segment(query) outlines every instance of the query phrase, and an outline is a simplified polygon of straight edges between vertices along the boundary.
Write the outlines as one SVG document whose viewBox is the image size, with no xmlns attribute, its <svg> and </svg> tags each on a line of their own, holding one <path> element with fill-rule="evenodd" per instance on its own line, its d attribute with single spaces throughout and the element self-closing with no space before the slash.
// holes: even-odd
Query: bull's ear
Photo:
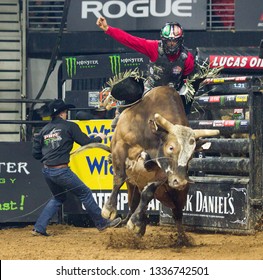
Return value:
<svg viewBox="0 0 263 280">
<path fill-rule="evenodd" d="M 155 121 L 154 121 L 150 119 L 148 122 L 149 124 L 150 130 L 154 133 L 156 133 L 158 129 L 158 127 Z"/>
<path fill-rule="evenodd" d="M 154 120 L 149 120 L 148 122 L 150 127 L 150 131 L 151 130 L 153 134 L 156 134 L 162 137 L 163 135 L 164 137 L 164 133 L 166 135 L 167 133 L 163 128 L 158 125 L 157 124 Z"/>
<path fill-rule="evenodd" d="M 172 132 L 174 127 L 174 125 L 166 119 L 159 114 L 157 112 L 154 116 L 156 123 L 160 126 L 165 130 L 168 132 Z"/>
</svg>

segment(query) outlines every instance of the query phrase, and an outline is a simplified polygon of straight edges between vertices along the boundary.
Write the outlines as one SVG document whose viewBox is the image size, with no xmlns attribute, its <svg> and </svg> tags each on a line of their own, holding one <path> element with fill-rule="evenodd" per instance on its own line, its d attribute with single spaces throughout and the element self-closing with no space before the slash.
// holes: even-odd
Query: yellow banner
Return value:
<svg viewBox="0 0 263 280">
<path fill-rule="evenodd" d="M 73 172 L 92 190 L 111 190 L 113 186 L 113 173 L 112 166 L 108 160 L 109 153 L 101 149 L 97 148 L 92 148 L 71 156 L 70 163 L 70 167 Z M 113 132 L 111 128 L 111 124 L 112 120 L 90 120 L 88 121 L 73 121 L 78 124 L 81 129 L 85 134 L 89 135 L 93 133 L 103 133 L 110 136 Z M 109 147 L 110 143 L 111 137 L 105 139 L 102 143 L 108 145 Z M 73 147 L 72 151 L 76 150 L 80 146 L 75 143 Z"/>
</svg>

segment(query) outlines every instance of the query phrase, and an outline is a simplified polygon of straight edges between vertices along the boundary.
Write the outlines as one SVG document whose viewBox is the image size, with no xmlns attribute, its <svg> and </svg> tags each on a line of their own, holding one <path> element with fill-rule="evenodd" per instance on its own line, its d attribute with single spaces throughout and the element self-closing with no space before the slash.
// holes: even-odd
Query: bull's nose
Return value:
<svg viewBox="0 0 263 280">
<path fill-rule="evenodd" d="M 175 188 L 176 188 L 181 185 L 178 179 L 176 178 L 172 179 L 168 181 L 170 187 Z"/>
<path fill-rule="evenodd" d="M 177 179 L 174 179 L 172 183 L 173 187 L 174 185 L 175 187 L 179 185 L 179 183 Z"/>
<path fill-rule="evenodd" d="M 188 182 L 186 179 L 180 180 L 177 178 L 175 178 L 169 181 L 169 183 L 170 187 L 178 189 L 182 188 L 180 187 L 184 188 L 184 187 Z"/>
</svg>

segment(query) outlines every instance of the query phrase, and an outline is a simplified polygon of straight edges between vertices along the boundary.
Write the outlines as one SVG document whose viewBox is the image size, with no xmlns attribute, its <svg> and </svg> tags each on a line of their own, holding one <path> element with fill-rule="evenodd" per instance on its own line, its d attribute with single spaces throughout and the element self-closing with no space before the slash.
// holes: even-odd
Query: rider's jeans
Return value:
<svg viewBox="0 0 263 280">
<path fill-rule="evenodd" d="M 49 222 L 59 209 L 59 208 L 67 198 L 67 192 L 70 192 L 77 196 L 82 204 L 82 208 L 87 211 L 87 213 L 93 221 L 97 228 L 103 227 L 108 221 L 101 216 L 101 210 L 93 198 L 92 191 L 78 178 L 76 174 L 71 171 L 67 166 L 66 168 L 43 168 L 42 172 L 47 183 L 53 195 L 43 210 L 36 222 L 34 228 L 38 231 L 42 233 L 46 233 L 46 228 Z"/>
</svg>

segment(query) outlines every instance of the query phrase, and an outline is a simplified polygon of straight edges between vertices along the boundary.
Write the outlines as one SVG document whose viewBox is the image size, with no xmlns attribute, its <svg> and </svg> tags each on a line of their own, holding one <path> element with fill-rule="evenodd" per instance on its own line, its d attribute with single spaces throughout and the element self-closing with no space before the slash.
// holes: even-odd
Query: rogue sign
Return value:
<svg viewBox="0 0 263 280">
<path fill-rule="evenodd" d="M 95 23 L 98 17 L 102 16 L 106 17 L 109 24 L 125 30 L 159 30 L 165 22 L 174 21 L 178 21 L 185 29 L 196 30 L 204 30 L 206 27 L 206 0 L 135 0 L 131 1 L 127 0 L 101 0 L 93 1 L 75 0 L 71 2 L 68 15 L 67 25 L 68 31 L 99 31 Z"/>
<path fill-rule="evenodd" d="M 192 0 L 180 0 L 172 2 L 172 0 L 163 1 L 163 7 L 162 11 L 158 11 L 157 6 L 157 0 L 139 0 L 141 1 L 135 0 L 136 1 L 131 1 L 127 4 L 123 1 L 107 1 L 104 5 L 99 1 L 82 1 L 82 18 L 88 18 L 89 14 L 93 14 L 97 17 L 104 16 L 108 18 L 120 18 L 126 15 L 126 14 L 130 16 L 135 18 L 140 17 L 149 17 L 150 15 L 156 17 L 165 17 L 171 14 L 181 17 L 192 17 Z"/>
</svg>

